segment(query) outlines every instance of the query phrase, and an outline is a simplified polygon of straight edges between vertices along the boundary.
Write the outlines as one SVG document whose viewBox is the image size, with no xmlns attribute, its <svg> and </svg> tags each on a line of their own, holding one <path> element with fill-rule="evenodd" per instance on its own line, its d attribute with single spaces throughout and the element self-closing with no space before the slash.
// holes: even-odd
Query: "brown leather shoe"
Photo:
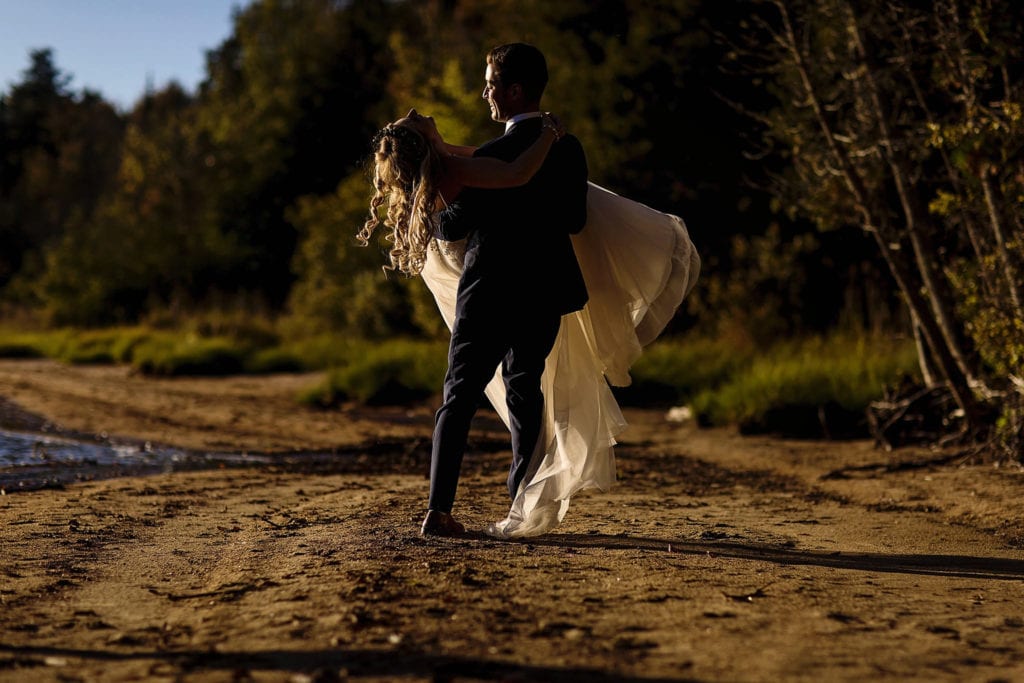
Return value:
<svg viewBox="0 0 1024 683">
<path fill-rule="evenodd" d="M 457 536 L 463 534 L 465 530 L 464 526 L 453 519 L 450 514 L 434 510 L 428 510 L 421 527 L 421 535 L 428 536 Z"/>
</svg>

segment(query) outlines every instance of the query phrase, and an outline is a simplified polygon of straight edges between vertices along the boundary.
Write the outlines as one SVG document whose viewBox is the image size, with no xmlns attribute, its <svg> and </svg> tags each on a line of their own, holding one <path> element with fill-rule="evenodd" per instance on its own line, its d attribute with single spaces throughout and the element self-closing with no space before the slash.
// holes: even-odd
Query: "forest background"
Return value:
<svg viewBox="0 0 1024 683">
<path fill-rule="evenodd" d="M 0 99 L 0 356 L 44 355 L 72 362 L 127 362 L 144 372 L 170 374 L 328 370 L 301 398 L 312 405 L 419 400 L 440 388 L 447 332 L 423 283 L 381 271 L 387 244 L 361 249 L 354 238 L 368 213 L 370 145 L 376 130 L 413 107 L 432 115 L 448 141 L 477 144 L 500 134 L 480 98 L 485 54 L 495 44 L 523 39 L 546 53 L 551 77 L 544 101 L 584 143 L 593 182 L 684 219 L 703 261 L 702 279 L 665 334 L 634 368 L 634 385 L 618 392 L 623 402 L 691 406 L 702 424 L 738 423 L 745 429 L 830 437 L 874 435 L 888 444 L 953 437 L 985 445 L 992 456 L 1019 458 L 1024 429 L 1024 87 L 1024 12 L 1011 0 L 868 1 L 566 0 L 329 1 L 254 0 L 235 11 L 232 34 L 206 57 L 206 77 L 194 94 L 175 84 L 148 92 L 126 113 L 90 90 L 71 91 L 69 71 L 45 48 L 28 55 L 26 70 Z"/>
</svg>

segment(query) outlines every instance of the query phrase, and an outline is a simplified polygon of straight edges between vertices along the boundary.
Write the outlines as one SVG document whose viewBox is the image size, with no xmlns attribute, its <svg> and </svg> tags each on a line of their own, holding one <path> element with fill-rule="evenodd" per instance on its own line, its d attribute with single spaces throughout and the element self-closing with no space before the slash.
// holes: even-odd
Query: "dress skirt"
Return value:
<svg viewBox="0 0 1024 683">
<path fill-rule="evenodd" d="M 629 370 L 645 348 L 662 333 L 699 277 L 700 260 L 683 221 L 677 216 L 664 213 L 590 183 L 587 201 L 588 219 L 583 231 L 571 237 L 590 297 L 584 309 L 563 316 L 555 344 L 547 359 L 541 385 L 545 400 L 543 428 L 529 469 L 505 519 L 490 525 L 487 532 L 500 538 L 540 535 L 559 525 L 567 512 L 571 497 L 585 488 L 608 489 L 616 480 L 614 445 L 627 424 L 609 386 L 629 386 Z M 452 328 L 464 243 L 433 241 L 421 276 L 433 295 L 447 326 Z M 489 401 L 506 425 L 510 424 L 499 367 L 485 391 Z"/>
</svg>

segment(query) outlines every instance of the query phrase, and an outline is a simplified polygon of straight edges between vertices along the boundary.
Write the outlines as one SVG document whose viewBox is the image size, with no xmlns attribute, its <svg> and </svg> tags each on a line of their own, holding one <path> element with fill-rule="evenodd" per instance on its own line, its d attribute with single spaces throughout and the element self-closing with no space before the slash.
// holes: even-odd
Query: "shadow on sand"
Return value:
<svg viewBox="0 0 1024 683">
<path fill-rule="evenodd" d="M 709 554 L 732 559 L 770 562 L 781 565 L 807 565 L 831 568 L 878 572 L 942 576 L 960 578 L 1019 581 L 1024 580 L 1024 560 L 1000 557 L 981 557 L 950 555 L 865 553 L 803 550 L 757 543 L 715 540 L 670 540 L 618 535 L 588 534 L 548 534 L 543 536 L 508 540 L 507 542 L 541 546 L 668 552 L 692 555 L 704 555 Z M 480 533 L 475 533 L 464 538 L 498 540 Z"/>
<path fill-rule="evenodd" d="M 337 681 L 352 677 L 427 677 L 436 682 L 459 680 L 543 682 L 650 683 L 697 683 L 697 679 L 630 677 L 594 669 L 521 665 L 503 661 L 435 654 L 409 649 L 318 650 L 302 651 L 277 650 L 248 652 L 144 651 L 123 652 L 39 646 L 17 646 L 0 643 L 0 654 L 11 658 L 7 661 L 0 660 L 0 671 L 16 667 L 22 671 L 46 665 L 47 658 L 67 659 L 69 664 L 84 662 L 161 662 L 189 672 L 216 670 L 230 671 L 235 675 L 249 671 L 273 671 L 311 674 L 315 681 Z"/>
</svg>

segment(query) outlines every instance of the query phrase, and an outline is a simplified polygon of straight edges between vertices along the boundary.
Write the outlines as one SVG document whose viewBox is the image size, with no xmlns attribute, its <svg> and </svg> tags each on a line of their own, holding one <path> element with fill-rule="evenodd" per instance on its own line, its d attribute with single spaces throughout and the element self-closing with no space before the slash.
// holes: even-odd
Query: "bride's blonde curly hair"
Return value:
<svg viewBox="0 0 1024 683">
<path fill-rule="evenodd" d="M 384 237 L 391 243 L 387 270 L 397 270 L 409 276 L 418 275 L 423 269 L 434 228 L 433 214 L 439 193 L 438 183 L 441 161 L 435 149 L 425 137 L 409 126 L 398 124 L 388 124 L 374 138 L 373 180 L 374 194 L 370 202 L 370 216 L 356 237 L 362 246 L 367 246 L 375 230 L 382 224 L 392 231 Z"/>
</svg>

